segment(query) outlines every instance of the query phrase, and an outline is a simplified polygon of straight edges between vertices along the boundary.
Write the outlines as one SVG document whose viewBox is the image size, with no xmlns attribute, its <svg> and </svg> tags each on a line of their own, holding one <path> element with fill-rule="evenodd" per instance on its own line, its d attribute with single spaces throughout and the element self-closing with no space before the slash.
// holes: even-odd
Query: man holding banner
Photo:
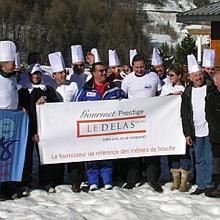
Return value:
<svg viewBox="0 0 220 220">
<path fill-rule="evenodd" d="M 92 79 L 87 82 L 83 87 L 78 96 L 76 100 L 79 101 L 88 101 L 107 100 L 120 99 L 125 97 L 124 92 L 113 84 L 110 84 L 107 80 L 107 71 L 103 63 L 97 62 L 92 65 Z M 97 161 L 92 161 L 86 162 L 87 176 L 91 191 L 97 190 L 99 186 L 99 178 L 102 177 L 103 183 L 106 190 L 110 190 L 113 188 L 112 184 L 113 162 L 112 160 L 101 160 Z"/>
<path fill-rule="evenodd" d="M 22 181 L 19 185 L 19 189 L 14 197 L 21 197 L 29 194 L 29 187 L 30 189 L 32 179 L 31 178 L 33 162 L 33 156 L 34 146 L 38 147 L 37 146 L 38 137 L 37 132 L 37 123 L 36 108 L 36 104 L 42 104 L 46 102 L 57 102 L 59 101 L 55 91 L 52 87 L 44 84 L 42 77 L 43 72 L 39 64 L 35 64 L 32 68 L 28 74 L 29 79 L 32 84 L 27 88 L 23 88 L 19 90 L 19 105 L 26 109 L 28 112 L 30 120 L 29 127 L 28 144 L 26 152 L 26 156 L 24 169 Z M 40 186 L 44 188 L 50 184 L 51 166 L 52 165 L 39 165 L 39 180 Z M 58 176 L 58 169 L 56 169 L 56 176 Z"/>
<path fill-rule="evenodd" d="M 211 144 L 209 140 L 209 133 L 208 124 L 205 117 L 205 99 L 213 89 L 212 81 L 204 80 L 203 74 L 198 64 L 194 55 L 188 55 L 187 57 L 188 67 L 191 83 L 185 90 L 182 96 L 181 114 L 182 120 L 183 131 L 186 139 L 186 143 L 190 146 L 193 146 L 195 155 L 196 181 L 197 187 L 195 191 L 190 194 L 195 195 L 199 195 L 203 193 L 207 193 L 211 191 L 213 186 L 212 180 L 213 168 L 213 163 L 212 148 Z"/>
<path fill-rule="evenodd" d="M 16 77 L 14 72 L 15 66 L 15 59 L 16 47 L 14 43 L 10 41 L 1 41 L 0 44 L 0 182 L 2 182 L 1 193 L 7 198 L 11 198 L 14 192 L 14 184 L 10 181 L 21 181 L 23 169 L 27 136 L 28 117 L 26 113 L 17 111 L 18 105 L 18 98 Z"/>
<path fill-rule="evenodd" d="M 139 98 L 146 98 L 156 96 L 160 94 L 161 88 L 160 80 L 156 73 L 148 71 L 146 71 L 145 66 L 145 62 L 143 57 L 139 55 L 135 55 L 132 62 L 134 71 L 130 74 L 126 76 L 122 82 L 122 89 L 128 94 L 128 98 L 134 99 Z M 161 186 L 157 182 L 160 176 L 160 156 L 155 156 L 153 157 L 145 157 L 143 160 L 147 178 L 150 184 L 155 191 L 159 192 L 163 191 Z M 127 168 L 127 182 L 124 186 L 124 188 L 133 188 L 139 177 L 140 163 L 141 162 L 140 158 L 134 158 L 130 159 L 125 159 L 123 163 L 125 163 L 124 167 Z"/>
<path fill-rule="evenodd" d="M 15 66 L 15 59 L 16 47 L 14 43 L 10 41 L 1 41 L 0 44 L 0 100 L 1 100 L 0 104 L 0 108 L 3 109 L 17 109 L 18 105 L 18 99 L 17 86 L 16 77 L 14 72 Z"/>
</svg>

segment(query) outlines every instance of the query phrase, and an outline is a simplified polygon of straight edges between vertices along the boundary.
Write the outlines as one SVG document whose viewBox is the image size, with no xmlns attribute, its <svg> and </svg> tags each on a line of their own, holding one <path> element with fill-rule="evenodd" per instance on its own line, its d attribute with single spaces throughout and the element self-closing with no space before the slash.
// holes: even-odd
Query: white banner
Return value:
<svg viewBox="0 0 220 220">
<path fill-rule="evenodd" d="M 181 100 L 180 96 L 168 96 L 166 97 L 157 97 L 145 99 L 136 99 L 120 100 L 83 102 L 59 103 L 50 103 L 37 106 L 38 126 L 38 131 L 40 138 L 39 149 L 40 151 L 41 163 L 46 164 L 96 160 L 120 158 L 159 155 L 173 155 L 185 153 L 185 139 L 183 135 L 180 114 L 180 106 Z"/>
</svg>

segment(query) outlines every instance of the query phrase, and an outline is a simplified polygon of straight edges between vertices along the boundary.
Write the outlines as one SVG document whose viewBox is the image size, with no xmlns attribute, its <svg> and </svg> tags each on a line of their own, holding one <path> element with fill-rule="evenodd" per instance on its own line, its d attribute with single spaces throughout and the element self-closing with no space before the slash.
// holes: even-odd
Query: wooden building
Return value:
<svg viewBox="0 0 220 220">
<path fill-rule="evenodd" d="M 210 25 L 211 27 L 211 49 L 215 49 L 216 53 L 216 67 L 220 68 L 220 1 L 214 3 L 198 8 L 197 8 L 177 14 L 177 22 L 183 23 L 186 24 L 206 25 Z M 201 32 L 202 34 L 202 29 Z"/>
</svg>

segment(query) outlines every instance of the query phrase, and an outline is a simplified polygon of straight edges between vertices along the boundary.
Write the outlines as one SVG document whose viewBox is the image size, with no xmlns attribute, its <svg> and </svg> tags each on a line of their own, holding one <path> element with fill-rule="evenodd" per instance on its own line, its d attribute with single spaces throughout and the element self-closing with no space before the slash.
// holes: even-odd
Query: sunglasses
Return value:
<svg viewBox="0 0 220 220">
<path fill-rule="evenodd" d="M 107 69 L 97 69 L 95 70 L 101 73 L 107 72 Z"/>
<path fill-rule="evenodd" d="M 168 74 L 169 78 L 170 77 L 176 76 L 173 74 Z"/>
<path fill-rule="evenodd" d="M 33 75 L 41 75 L 43 74 L 39 71 L 37 71 L 33 73 L 30 74 Z"/>
<path fill-rule="evenodd" d="M 74 67 L 84 67 L 84 64 L 74 64 Z"/>
</svg>

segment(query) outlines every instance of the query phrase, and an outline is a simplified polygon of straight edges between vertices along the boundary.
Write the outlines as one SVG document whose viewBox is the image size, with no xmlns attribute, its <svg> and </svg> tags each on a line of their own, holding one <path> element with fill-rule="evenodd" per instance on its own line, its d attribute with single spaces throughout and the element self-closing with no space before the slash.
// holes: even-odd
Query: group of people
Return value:
<svg viewBox="0 0 220 220">
<path fill-rule="evenodd" d="M 10 41 L 0 41 L 0 109 L 16 109 L 20 108 L 29 113 L 29 130 L 22 181 L 18 183 L 1 183 L 1 192 L 9 198 L 16 198 L 29 195 L 32 181 L 33 150 L 41 139 L 37 133 L 37 123 L 36 106 L 48 102 L 63 102 L 108 100 L 126 98 L 130 99 L 145 98 L 157 96 L 182 95 L 181 113 L 183 132 L 186 138 L 186 151 L 185 155 L 168 156 L 168 162 L 172 178 L 172 185 L 171 190 L 187 191 L 187 184 L 192 167 L 189 149 L 193 146 L 195 158 L 196 180 L 197 188 L 192 194 L 197 195 L 203 193 L 211 197 L 220 197 L 220 98 L 220 73 L 215 71 L 215 50 L 204 49 L 202 67 L 201 69 L 193 55 L 187 55 L 190 82 L 187 86 L 183 79 L 183 68 L 178 64 L 172 64 L 166 72 L 158 49 L 154 48 L 152 56 L 151 71 L 146 68 L 145 58 L 134 50 L 130 50 L 130 65 L 122 66 L 115 50 L 109 50 L 109 68 L 107 69 L 101 61 L 96 47 L 86 54 L 86 62 L 81 45 L 71 45 L 72 65 L 67 71 L 61 52 L 52 53 L 48 55 L 51 74 L 45 72 L 46 67 L 42 65 L 39 53 L 31 53 L 28 57 L 29 69 L 25 72 L 21 72 L 20 60 L 14 43 Z M 123 182 L 122 188 L 131 189 L 141 183 L 143 172 L 149 184 L 155 191 L 162 193 L 163 189 L 159 181 L 161 173 L 161 159 L 159 155 L 150 157 L 132 158 L 83 162 L 76 162 L 68 164 L 53 164 L 39 165 L 39 187 L 49 192 L 55 192 L 56 185 L 63 184 L 65 169 L 71 178 L 72 192 L 79 192 L 86 189 L 92 191 L 97 190 L 103 185 L 106 190 L 111 190 L 113 186 L 113 180 L 119 178 Z"/>
</svg>

